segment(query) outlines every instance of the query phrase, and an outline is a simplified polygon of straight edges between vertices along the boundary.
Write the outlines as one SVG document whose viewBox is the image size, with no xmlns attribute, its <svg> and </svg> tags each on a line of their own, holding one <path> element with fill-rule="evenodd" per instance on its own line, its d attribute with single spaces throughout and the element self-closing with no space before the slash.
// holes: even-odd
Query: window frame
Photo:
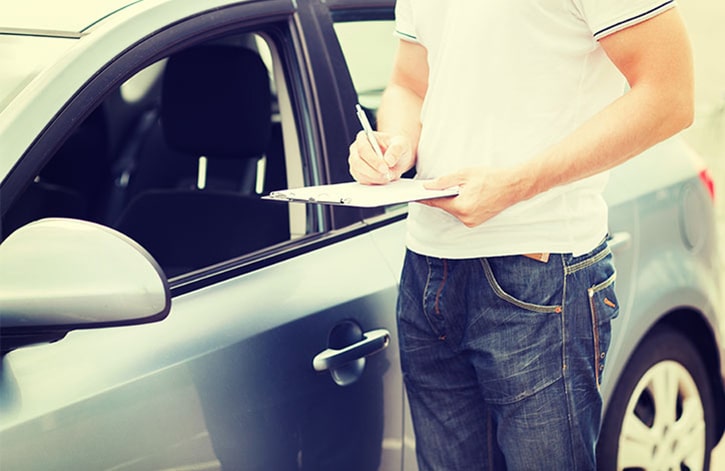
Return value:
<svg viewBox="0 0 725 471">
<path fill-rule="evenodd" d="M 288 111 L 293 114 L 295 126 L 291 135 L 298 139 L 301 179 L 305 184 L 319 180 L 319 168 L 310 164 L 311 156 L 319 153 L 311 118 L 309 82 L 299 48 L 301 41 L 293 3 L 281 0 L 236 5 L 190 18 L 158 31 L 134 44 L 96 73 L 56 115 L 35 140 L 3 182 L 3 196 L 9 195 L 13 197 L 0 198 L 0 214 L 4 215 L 14 202 L 27 188 L 78 125 L 95 110 L 109 94 L 142 69 L 182 49 L 217 38 L 246 31 L 261 33 L 270 43 L 270 47 L 279 48 L 278 54 L 274 54 L 277 79 L 284 77 L 289 99 Z M 263 267 L 314 249 L 330 227 L 324 212 L 309 209 L 302 215 L 297 214 L 296 227 L 304 226 L 305 234 L 299 234 L 295 239 L 249 254 L 245 254 L 180 276 L 171 280 L 172 295 L 176 295 Z M 294 175 L 292 181 L 300 181 L 300 175 Z"/>
</svg>

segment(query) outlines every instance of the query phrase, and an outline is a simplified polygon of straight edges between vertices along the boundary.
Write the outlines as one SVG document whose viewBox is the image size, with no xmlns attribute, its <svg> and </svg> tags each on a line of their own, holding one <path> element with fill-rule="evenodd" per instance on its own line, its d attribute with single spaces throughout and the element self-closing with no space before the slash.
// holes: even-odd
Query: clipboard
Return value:
<svg viewBox="0 0 725 471">
<path fill-rule="evenodd" d="M 354 182 L 314 186 L 274 191 L 261 198 L 270 200 L 318 204 L 341 205 L 356 207 L 376 207 L 443 197 L 456 196 L 460 190 L 457 186 L 442 190 L 432 190 L 424 188 L 424 183 L 430 180 L 418 180 L 405 178 L 382 185 L 366 185 Z"/>
</svg>

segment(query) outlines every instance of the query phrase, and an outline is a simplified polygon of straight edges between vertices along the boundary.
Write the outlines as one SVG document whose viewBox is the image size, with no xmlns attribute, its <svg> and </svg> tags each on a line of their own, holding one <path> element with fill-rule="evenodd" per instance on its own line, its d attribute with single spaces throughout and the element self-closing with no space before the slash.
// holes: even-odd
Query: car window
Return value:
<svg viewBox="0 0 725 471">
<path fill-rule="evenodd" d="M 375 111 L 379 106 L 381 96 L 391 74 L 394 55 L 398 41 L 394 36 L 394 22 L 390 20 L 371 20 L 369 21 L 339 21 L 335 23 L 335 30 L 346 60 L 358 97 L 360 104 L 368 110 Z"/>
<path fill-rule="evenodd" d="M 261 200 L 261 196 L 275 189 L 304 184 L 296 128 L 284 77 L 283 62 L 272 37 L 261 31 L 234 34 L 180 50 L 140 71 L 115 90 L 80 124 L 4 216 L 2 223 L 4 235 L 34 219 L 53 216 L 80 218 L 111 226 L 131 236 L 152 254 L 171 278 L 273 246 L 303 235 L 310 231 L 304 207 L 290 210 L 291 205 Z"/>
<path fill-rule="evenodd" d="M 154 84 L 157 83 L 164 69 L 166 59 L 157 62 L 152 65 L 145 68 L 123 83 L 120 87 L 120 97 L 129 104 L 141 101 L 148 97 L 153 91 Z"/>
</svg>

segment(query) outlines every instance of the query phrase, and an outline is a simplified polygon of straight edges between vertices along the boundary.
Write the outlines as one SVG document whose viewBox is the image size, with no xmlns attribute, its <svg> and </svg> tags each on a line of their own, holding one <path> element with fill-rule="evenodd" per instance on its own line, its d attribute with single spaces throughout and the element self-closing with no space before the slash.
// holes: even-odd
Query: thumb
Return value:
<svg viewBox="0 0 725 471">
<path fill-rule="evenodd" d="M 386 146 L 386 150 L 384 154 L 384 159 L 387 165 L 392 168 L 404 157 L 405 157 L 407 152 L 410 152 L 410 144 L 407 139 L 407 138 L 401 135 L 392 135 L 387 139 Z"/>
</svg>

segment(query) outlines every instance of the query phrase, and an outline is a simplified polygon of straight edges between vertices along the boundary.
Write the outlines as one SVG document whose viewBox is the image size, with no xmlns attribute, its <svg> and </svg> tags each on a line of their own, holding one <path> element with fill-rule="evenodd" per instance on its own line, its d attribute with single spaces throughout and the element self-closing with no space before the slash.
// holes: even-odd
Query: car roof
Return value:
<svg viewBox="0 0 725 471">
<path fill-rule="evenodd" d="M 77 0 L 67 1 L 45 0 L 23 0 L 19 2 L 10 1 L 0 2 L 0 33 L 41 35 L 77 36 L 82 34 L 88 28 L 100 20 L 141 0 Z"/>
<path fill-rule="evenodd" d="M 0 2 L 0 34 L 24 34 L 40 36 L 63 36 L 78 37 L 96 23 L 129 6 L 145 0 L 23 0 L 19 2 L 11 1 Z M 378 8 L 394 6 L 395 0 L 324 0 L 328 7 L 332 9 L 341 9 L 353 7 Z M 232 4 L 234 0 L 228 1 Z"/>
</svg>

